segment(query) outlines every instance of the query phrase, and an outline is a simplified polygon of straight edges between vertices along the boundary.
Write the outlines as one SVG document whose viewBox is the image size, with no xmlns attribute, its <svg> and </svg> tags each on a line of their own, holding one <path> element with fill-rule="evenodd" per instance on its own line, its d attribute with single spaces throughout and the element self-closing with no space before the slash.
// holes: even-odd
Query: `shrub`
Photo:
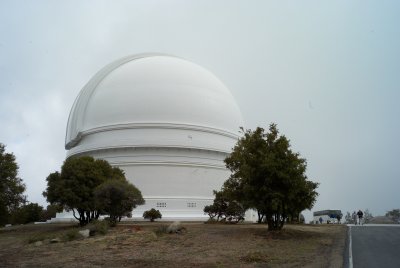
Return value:
<svg viewBox="0 0 400 268">
<path fill-rule="evenodd" d="M 29 244 L 34 243 L 38 241 L 42 241 L 48 239 L 48 237 L 44 234 L 36 234 L 28 238 L 28 242 Z"/>
<path fill-rule="evenodd" d="M 88 229 L 89 227 L 90 232 L 90 236 L 97 234 L 105 235 L 107 233 L 110 226 L 110 222 L 106 220 L 96 220 L 89 224 Z"/>
<path fill-rule="evenodd" d="M 206 222 L 203 223 L 208 224 L 215 224 L 220 222 L 218 221 L 217 220 L 213 218 L 209 218 Z"/>
<path fill-rule="evenodd" d="M 76 240 L 82 238 L 82 235 L 80 234 L 78 229 L 72 229 L 70 230 L 69 230 L 64 234 L 63 239 L 65 241 L 71 241 Z"/>
<path fill-rule="evenodd" d="M 164 234 L 168 233 L 168 226 L 166 225 L 162 225 L 160 226 L 156 229 L 155 234 L 158 236 L 160 236 Z"/>
<path fill-rule="evenodd" d="M 216 219 L 216 221 L 233 223 L 237 223 L 244 220 L 245 208 L 241 204 L 234 200 L 230 200 L 226 192 L 222 191 L 214 191 L 215 198 L 214 199 L 213 204 L 206 206 L 203 210 L 210 218 L 212 220 Z"/>
<path fill-rule="evenodd" d="M 38 205 L 37 203 L 30 203 L 25 205 L 24 205 L 12 212 L 11 217 L 11 223 L 14 224 L 25 224 L 30 223 L 41 220 L 41 215 L 43 211 L 43 207 Z"/>
<path fill-rule="evenodd" d="M 110 180 L 106 181 L 100 185 L 94 190 L 95 200 L 96 205 L 101 209 L 102 213 L 108 214 L 111 222 L 112 226 L 115 226 L 117 222 L 121 220 L 121 217 L 131 213 L 132 209 L 136 208 L 137 206 L 145 203 L 140 190 L 126 180 Z"/>
<path fill-rule="evenodd" d="M 156 210 L 153 208 L 149 210 L 144 212 L 143 215 L 144 219 L 150 219 L 151 223 L 152 222 L 156 219 L 161 219 L 162 217 L 162 216 L 159 210 Z"/>
<path fill-rule="evenodd" d="M 56 213 L 58 212 L 62 212 L 63 211 L 63 207 L 59 205 L 55 204 L 51 205 L 52 204 L 48 205 L 47 204 L 47 208 L 43 210 L 40 216 L 40 221 L 45 221 L 50 219 L 56 217 Z"/>
</svg>

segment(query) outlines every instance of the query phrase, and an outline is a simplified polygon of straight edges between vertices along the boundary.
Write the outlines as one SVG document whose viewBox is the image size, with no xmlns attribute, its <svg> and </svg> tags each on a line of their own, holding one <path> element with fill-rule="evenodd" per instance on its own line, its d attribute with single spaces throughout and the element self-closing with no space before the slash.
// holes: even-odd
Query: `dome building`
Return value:
<svg viewBox="0 0 400 268">
<path fill-rule="evenodd" d="M 144 211 L 153 208 L 160 209 L 164 219 L 203 219 L 208 217 L 203 212 L 203 207 L 213 202 L 213 190 L 219 190 L 230 173 L 225 167 L 223 160 L 231 151 L 238 138 L 238 131 L 243 122 L 240 111 L 232 95 L 223 83 L 209 71 L 184 59 L 162 54 L 144 54 L 130 56 L 120 59 L 104 67 L 90 80 L 80 92 L 74 103 L 69 116 L 66 133 L 65 147 L 68 151 L 66 157 L 87 155 L 107 160 L 111 165 L 119 167 L 125 171 L 126 178 L 141 190 L 146 203 L 133 211 L 133 217 L 141 217 Z"/>
</svg>

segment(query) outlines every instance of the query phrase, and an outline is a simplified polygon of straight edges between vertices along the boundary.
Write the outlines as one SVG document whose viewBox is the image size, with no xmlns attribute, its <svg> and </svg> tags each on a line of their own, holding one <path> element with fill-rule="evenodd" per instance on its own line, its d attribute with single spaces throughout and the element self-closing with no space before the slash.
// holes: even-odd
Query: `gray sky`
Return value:
<svg viewBox="0 0 400 268">
<path fill-rule="evenodd" d="M 68 114 L 75 98 L 82 87 L 100 68 L 118 58 L 132 54 L 147 52 L 169 53 L 192 61 L 208 69 L 223 81 L 237 100 L 248 128 L 267 127 L 273 121 L 291 141 L 292 147 L 308 160 L 308 175 L 311 180 L 320 182 L 319 197 L 313 210 L 340 209 L 346 211 L 369 208 L 373 215 L 383 214 L 388 210 L 400 207 L 400 165 L 399 148 L 400 126 L 399 121 L 400 107 L 397 103 L 400 98 L 400 1 L 170 1 L 1 1 L 0 3 L 0 141 L 8 146 L 6 150 L 15 153 L 20 169 L 20 176 L 27 185 L 28 201 L 46 204 L 41 194 L 45 188 L 47 175 L 59 169 L 65 157 L 64 142 Z"/>
</svg>

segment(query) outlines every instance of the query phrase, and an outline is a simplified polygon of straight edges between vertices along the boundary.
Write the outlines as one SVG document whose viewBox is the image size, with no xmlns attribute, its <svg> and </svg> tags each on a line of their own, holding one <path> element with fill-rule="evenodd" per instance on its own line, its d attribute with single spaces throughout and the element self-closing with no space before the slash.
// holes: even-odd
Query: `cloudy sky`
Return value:
<svg viewBox="0 0 400 268">
<path fill-rule="evenodd" d="M 320 182 L 319 197 L 314 209 L 339 209 L 346 211 L 369 208 L 373 215 L 383 214 L 388 210 L 400 207 L 400 144 L 400 107 L 398 103 L 400 96 L 400 2 L 394 1 L 174 1 L 10 1 L 1 0 L 0 5 L 0 142 L 6 144 L 6 150 L 15 154 L 20 168 L 19 174 L 26 184 L 29 201 L 47 204 L 41 194 L 46 186 L 45 178 L 49 173 L 59 170 L 66 154 L 64 147 L 65 130 L 70 109 L 79 91 L 100 68 L 116 59 L 127 55 L 146 52 L 160 52 L 176 55 L 194 62 L 208 69 L 221 79 L 231 91 L 241 109 L 247 128 L 266 127 L 273 121 L 291 141 L 293 149 L 308 160 L 308 175 L 310 179 Z"/>
</svg>

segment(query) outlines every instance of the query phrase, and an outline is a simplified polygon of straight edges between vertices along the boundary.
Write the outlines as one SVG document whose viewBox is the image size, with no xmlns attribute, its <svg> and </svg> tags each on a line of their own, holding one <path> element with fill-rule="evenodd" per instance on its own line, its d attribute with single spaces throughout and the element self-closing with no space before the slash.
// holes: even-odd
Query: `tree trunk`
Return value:
<svg viewBox="0 0 400 268">
<path fill-rule="evenodd" d="M 76 216 L 75 211 L 76 210 L 72 209 L 73 215 L 75 219 L 79 221 L 80 219 Z"/>
</svg>

